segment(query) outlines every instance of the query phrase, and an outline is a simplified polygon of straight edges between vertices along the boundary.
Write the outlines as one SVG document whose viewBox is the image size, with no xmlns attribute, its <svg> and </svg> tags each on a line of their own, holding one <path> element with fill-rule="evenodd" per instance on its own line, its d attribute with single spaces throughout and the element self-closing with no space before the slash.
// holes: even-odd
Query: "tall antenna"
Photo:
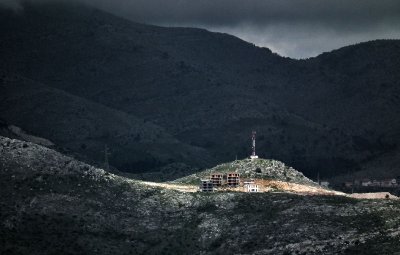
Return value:
<svg viewBox="0 0 400 255">
<path fill-rule="evenodd" d="M 259 157 L 256 154 L 256 131 L 253 131 L 252 134 L 252 153 L 250 157 L 251 159 L 255 159 Z"/>
<path fill-rule="evenodd" d="M 252 134 L 252 156 L 256 156 L 255 146 L 256 144 L 256 131 L 253 131 Z"/>
</svg>

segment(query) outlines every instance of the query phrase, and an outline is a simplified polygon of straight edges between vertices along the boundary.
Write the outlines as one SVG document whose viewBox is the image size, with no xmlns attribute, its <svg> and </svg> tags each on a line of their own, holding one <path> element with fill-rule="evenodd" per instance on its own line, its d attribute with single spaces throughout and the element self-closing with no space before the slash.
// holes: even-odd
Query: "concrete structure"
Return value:
<svg viewBox="0 0 400 255">
<path fill-rule="evenodd" d="M 243 182 L 244 186 L 244 188 L 245 192 L 259 192 L 259 187 L 255 182 L 254 180 L 247 180 Z"/>
<path fill-rule="evenodd" d="M 254 193 L 259 192 L 259 186 L 256 184 L 248 184 L 250 185 L 246 185 L 245 190 L 247 192 L 249 192 Z"/>
<path fill-rule="evenodd" d="M 232 187 L 236 187 L 239 186 L 240 182 L 240 175 L 239 173 L 231 172 L 232 173 L 227 173 L 227 185 Z"/>
<path fill-rule="evenodd" d="M 210 179 L 213 184 L 214 187 L 222 186 L 223 182 L 223 174 L 217 173 L 212 173 Z"/>
<path fill-rule="evenodd" d="M 200 187 L 199 186 L 200 191 L 205 192 L 213 192 L 214 190 L 213 184 L 212 181 L 207 179 L 208 180 L 201 180 Z"/>
</svg>

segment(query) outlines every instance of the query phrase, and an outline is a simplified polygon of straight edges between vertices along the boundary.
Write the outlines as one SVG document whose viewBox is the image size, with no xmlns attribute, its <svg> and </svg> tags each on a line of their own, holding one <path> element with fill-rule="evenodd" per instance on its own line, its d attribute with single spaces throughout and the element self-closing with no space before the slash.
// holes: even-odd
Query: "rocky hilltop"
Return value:
<svg viewBox="0 0 400 255">
<path fill-rule="evenodd" d="M 210 194 L 184 192 L 152 186 L 140 181 L 118 176 L 78 161 L 47 148 L 32 143 L 0 137 L 0 236 L 0 254 L 7 254 L 282 254 L 395 254 L 400 248 L 399 236 L 400 230 L 400 203 L 394 200 L 359 200 L 338 196 L 301 196 L 284 193 L 259 193 L 255 194 L 234 192 L 214 193 Z"/>
<path fill-rule="evenodd" d="M 174 182 L 189 183 L 198 182 L 200 179 L 209 178 L 212 173 L 219 173 L 223 174 L 231 172 L 239 173 L 241 178 L 246 178 L 274 180 L 295 183 L 313 185 L 318 185 L 306 177 L 300 172 L 296 170 L 291 167 L 287 166 L 282 162 L 274 160 L 263 159 L 252 159 L 236 160 L 232 162 L 218 165 L 210 169 L 205 170 L 186 177 L 180 178 Z"/>
<path fill-rule="evenodd" d="M 212 174 L 222 174 L 223 176 L 228 173 L 238 173 L 240 176 L 240 184 L 236 187 L 229 187 L 225 185 L 215 188 L 215 191 L 231 191 L 246 192 L 243 182 L 251 180 L 258 186 L 258 192 L 288 192 L 297 194 L 316 195 L 335 195 L 346 196 L 345 193 L 335 191 L 319 185 L 303 175 L 302 173 L 286 165 L 282 162 L 274 160 L 270 160 L 258 158 L 251 160 L 252 159 L 237 160 L 233 162 L 222 164 L 210 169 L 205 170 L 176 180 L 170 183 L 175 184 L 193 185 L 198 186 L 201 182 L 201 180 L 210 179 Z"/>
</svg>

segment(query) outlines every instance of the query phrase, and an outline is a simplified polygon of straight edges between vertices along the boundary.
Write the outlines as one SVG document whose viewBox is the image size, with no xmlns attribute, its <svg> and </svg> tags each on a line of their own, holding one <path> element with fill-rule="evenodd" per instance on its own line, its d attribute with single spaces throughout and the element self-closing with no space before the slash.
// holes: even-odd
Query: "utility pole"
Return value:
<svg viewBox="0 0 400 255">
<path fill-rule="evenodd" d="M 105 145 L 104 152 L 104 167 L 106 171 L 109 171 L 110 169 L 109 165 L 109 161 L 108 156 L 112 154 L 109 151 L 109 149 L 107 145 Z"/>
</svg>

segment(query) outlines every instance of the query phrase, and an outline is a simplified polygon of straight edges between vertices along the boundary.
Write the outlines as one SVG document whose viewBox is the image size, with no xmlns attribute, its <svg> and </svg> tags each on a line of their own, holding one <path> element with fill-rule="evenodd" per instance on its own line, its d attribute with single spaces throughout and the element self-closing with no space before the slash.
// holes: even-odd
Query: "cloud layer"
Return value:
<svg viewBox="0 0 400 255">
<path fill-rule="evenodd" d="M 400 1 L 395 0 L 243 0 L 107 0 L 74 0 L 82 2 L 138 22 L 169 26 L 190 26 L 206 28 L 210 30 L 230 33 L 260 46 L 268 47 L 282 55 L 291 57 L 300 58 L 314 56 L 320 53 L 350 44 L 368 40 L 400 38 Z M 14 0 L 0 0 L 1 3 L 17 8 Z M 42 2 L 47 0 L 35 0 Z"/>
</svg>

